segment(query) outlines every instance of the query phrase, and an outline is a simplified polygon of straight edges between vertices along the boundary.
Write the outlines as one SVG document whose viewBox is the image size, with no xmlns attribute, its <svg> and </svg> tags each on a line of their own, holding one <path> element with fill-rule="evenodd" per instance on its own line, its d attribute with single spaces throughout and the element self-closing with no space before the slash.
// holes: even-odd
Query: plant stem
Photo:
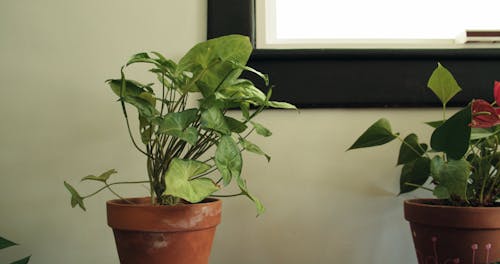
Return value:
<svg viewBox="0 0 500 264">
<path fill-rule="evenodd" d="M 239 196 L 244 194 L 245 193 L 241 192 L 237 194 L 227 195 L 210 195 L 210 197 L 232 197 Z"/>
<path fill-rule="evenodd" d="M 105 183 L 105 186 L 90 194 L 85 196 L 82 196 L 83 199 L 88 198 L 95 195 L 101 191 L 109 187 L 110 186 L 121 184 L 136 184 L 143 183 L 147 183 L 150 181 L 128 181 L 124 182 L 117 182 L 111 183 L 109 184 Z"/>
</svg>

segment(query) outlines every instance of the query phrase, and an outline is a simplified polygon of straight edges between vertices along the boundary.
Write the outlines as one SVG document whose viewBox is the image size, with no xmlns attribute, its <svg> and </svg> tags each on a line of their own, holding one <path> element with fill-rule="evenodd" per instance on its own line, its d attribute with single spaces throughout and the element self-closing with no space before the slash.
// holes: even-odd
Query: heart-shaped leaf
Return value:
<svg viewBox="0 0 500 264">
<path fill-rule="evenodd" d="M 190 179 L 193 177 L 203 173 L 210 169 L 210 166 L 202 162 L 194 160 L 185 160 L 174 158 L 171 162 L 167 171 L 165 174 L 165 181 L 166 189 L 163 195 L 170 195 L 181 198 L 192 203 L 200 202 L 218 189 L 217 185 L 209 178 L 200 178 Z"/>
<path fill-rule="evenodd" d="M 405 138 L 400 148 L 397 165 L 399 165 L 407 163 L 412 161 L 422 156 L 425 152 L 427 149 L 427 145 L 422 143 L 423 144 L 419 144 L 417 135 L 412 133 Z"/>
<path fill-rule="evenodd" d="M 254 196 L 248 192 L 248 187 L 247 189 L 246 181 L 240 177 L 238 177 L 237 180 L 238 185 L 243 195 L 247 196 L 249 199 L 253 201 L 255 206 L 257 210 L 257 217 L 265 212 L 265 208 L 259 199 Z"/>
<path fill-rule="evenodd" d="M 456 94 L 462 90 L 451 73 L 444 67 L 438 62 L 438 67 L 434 70 L 428 82 L 428 86 L 436 95 L 445 106 L 449 100 Z"/>
<path fill-rule="evenodd" d="M 431 137 L 431 147 L 435 150 L 445 152 L 449 158 L 456 160 L 460 160 L 468 150 L 471 133 L 471 128 L 469 125 L 472 117 L 470 106 L 467 106 L 455 114 L 447 120 L 440 126 L 436 128 Z"/>
<path fill-rule="evenodd" d="M 192 145 L 196 144 L 198 137 L 198 133 L 197 129 L 193 127 L 189 127 L 189 125 L 196 121 L 198 117 L 197 112 L 199 111 L 196 109 L 189 109 L 179 112 L 172 112 L 165 115 L 159 125 L 159 132 L 174 136 L 191 144 Z"/>
<path fill-rule="evenodd" d="M 201 119 L 201 124 L 203 128 L 217 131 L 225 135 L 230 135 L 231 131 L 226 121 L 225 117 L 220 109 L 216 107 L 212 107 L 202 112 Z"/>
<path fill-rule="evenodd" d="M 402 169 L 400 180 L 400 194 L 411 192 L 419 187 L 411 185 L 406 184 L 409 183 L 420 186 L 426 182 L 430 175 L 430 159 L 423 157 L 418 157 L 418 158 L 404 165 Z"/>
<path fill-rule="evenodd" d="M 224 185 L 228 185 L 233 178 L 238 178 L 240 175 L 242 167 L 242 159 L 240 151 L 237 144 L 231 136 L 222 136 L 217 146 L 215 154 L 215 163 L 223 178 Z"/>
<path fill-rule="evenodd" d="M 389 121 L 385 118 L 381 118 L 368 128 L 355 142 L 348 150 L 376 146 L 385 144 L 395 139 L 398 134 L 393 134 Z"/>
</svg>

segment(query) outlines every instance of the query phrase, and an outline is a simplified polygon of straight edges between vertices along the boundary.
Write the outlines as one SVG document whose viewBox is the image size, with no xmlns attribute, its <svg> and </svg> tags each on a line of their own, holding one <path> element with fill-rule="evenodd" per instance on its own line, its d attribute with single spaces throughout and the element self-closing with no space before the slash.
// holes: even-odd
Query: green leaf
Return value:
<svg viewBox="0 0 500 264">
<path fill-rule="evenodd" d="M 466 194 L 467 182 L 469 178 L 470 172 L 470 164 L 465 160 L 453 160 L 451 159 L 446 162 L 439 156 L 435 156 L 431 162 L 431 174 L 438 184 L 439 188 L 438 192 L 442 195 L 442 188 L 446 188 L 446 189 L 450 196 L 456 196 L 462 199 L 466 200 Z"/>
<path fill-rule="evenodd" d="M 257 217 L 265 212 L 265 208 L 259 199 L 249 193 L 246 183 L 246 181 L 240 177 L 238 177 L 237 180 L 238 185 L 243 195 L 247 196 L 254 204 L 256 208 L 257 212 Z"/>
<path fill-rule="evenodd" d="M 405 164 L 406 163 L 410 162 L 422 156 L 424 152 L 428 149 L 426 144 L 419 144 L 417 135 L 412 133 L 405 138 L 400 148 L 397 165 Z"/>
<path fill-rule="evenodd" d="M 241 108 L 242 116 L 246 119 L 244 120 L 249 120 L 250 116 L 250 112 L 249 111 L 250 107 L 248 102 L 242 102 L 240 105 L 240 110 Z"/>
<path fill-rule="evenodd" d="M 398 134 L 393 134 L 390 124 L 388 120 L 383 118 L 377 121 L 366 130 L 355 142 L 348 150 L 376 146 L 385 144 L 395 139 Z"/>
<path fill-rule="evenodd" d="M 197 81 L 195 86 L 184 87 L 183 91 L 200 91 L 197 87 L 203 86 L 203 95 L 206 96 L 213 94 L 226 77 L 236 69 L 237 70 L 236 76 L 240 75 L 243 70 L 236 67 L 234 64 L 245 65 L 253 49 L 248 37 L 239 35 L 230 35 L 216 38 L 197 44 L 184 55 L 179 62 L 177 70 L 178 74 L 182 72 L 191 72 Z"/>
<path fill-rule="evenodd" d="M 296 106 L 286 102 L 270 101 L 268 102 L 268 106 L 275 108 L 288 109 L 297 109 L 297 107 Z"/>
<path fill-rule="evenodd" d="M 268 162 L 271 160 L 271 157 L 261 150 L 261 148 L 253 143 L 245 139 L 241 138 L 240 141 L 241 144 L 244 149 L 253 153 L 254 153 L 265 156 Z"/>
<path fill-rule="evenodd" d="M 468 150 L 471 133 L 471 127 L 469 126 L 472 116 L 470 106 L 467 106 L 448 119 L 439 127 L 434 131 L 431 137 L 431 147 L 435 150 L 445 152 L 449 158 L 456 160 L 460 160 Z"/>
<path fill-rule="evenodd" d="M 436 128 L 442 125 L 445 122 L 442 120 L 437 121 L 426 122 L 424 123 L 434 128 Z"/>
<path fill-rule="evenodd" d="M 445 106 L 449 100 L 461 90 L 455 79 L 451 73 L 444 67 L 438 62 L 438 67 L 434 70 L 428 82 L 428 86 L 436 95 Z"/>
<path fill-rule="evenodd" d="M 217 131 L 225 135 L 230 135 L 231 131 L 226 121 L 225 117 L 220 109 L 216 107 L 212 107 L 202 112 L 201 117 L 201 124 L 203 128 Z"/>
<path fill-rule="evenodd" d="M 64 181 L 64 184 L 67 190 L 70 192 L 71 196 L 71 205 L 73 209 L 77 204 L 78 204 L 80 208 L 86 211 L 86 209 L 83 202 L 84 198 L 80 196 L 76 190 L 71 185 Z"/>
<path fill-rule="evenodd" d="M 247 128 L 247 126 L 242 122 L 231 117 L 225 116 L 225 120 L 231 132 L 240 133 L 244 132 Z"/>
<path fill-rule="evenodd" d="M 410 162 L 405 164 L 402 169 L 400 180 L 400 194 L 411 192 L 419 187 L 408 185 L 406 184 L 409 183 L 421 186 L 426 182 L 430 175 L 430 159 L 424 157 L 420 157 Z"/>
<path fill-rule="evenodd" d="M 2 249 L 17 245 L 17 244 L 4 238 L 0 236 L 0 249 Z"/>
<path fill-rule="evenodd" d="M 494 135 L 499 133 L 499 131 L 496 131 L 492 129 L 478 128 L 472 128 L 471 131 L 471 136 L 470 140 L 476 140 L 480 139 L 487 138 Z"/>
<path fill-rule="evenodd" d="M 272 132 L 265 127 L 261 124 L 251 121 L 251 123 L 255 129 L 256 133 L 265 137 L 268 137 L 272 135 Z"/>
<path fill-rule="evenodd" d="M 239 178 L 242 168 L 242 157 L 238 146 L 234 140 L 231 136 L 222 136 L 218 144 L 215 154 L 215 161 L 216 165 L 222 176 L 225 187 L 231 182 L 232 178 Z"/>
<path fill-rule="evenodd" d="M 228 85 L 221 88 L 217 93 L 226 100 L 239 103 L 246 102 L 255 105 L 267 105 L 266 96 L 261 90 L 254 86 L 254 85 L 251 81 L 244 79 L 239 79 Z"/>
<path fill-rule="evenodd" d="M 181 198 L 189 202 L 194 203 L 200 202 L 211 194 L 219 189 L 215 183 L 209 178 L 192 178 L 209 170 L 212 167 L 204 163 L 194 160 L 185 160 L 174 158 L 171 162 L 167 171 L 165 174 L 165 181 L 166 189 L 163 194 Z"/>
<path fill-rule="evenodd" d="M 146 92 L 143 85 L 136 81 L 130 80 L 125 80 L 125 84 L 123 92 L 123 94 L 121 90 L 122 88 L 122 80 L 120 79 L 110 79 L 112 80 L 107 80 L 108 86 L 109 84 L 112 90 L 116 95 L 120 97 L 121 96 L 125 97 L 126 96 L 139 96 L 141 93 Z"/>
<path fill-rule="evenodd" d="M 112 174 L 116 174 L 118 172 L 114 169 L 111 169 L 107 171 L 99 175 L 100 176 L 89 175 L 82 178 L 81 181 L 91 180 L 103 182 L 106 182 Z"/>
<path fill-rule="evenodd" d="M 196 128 L 192 127 L 187 127 L 197 120 L 198 116 L 197 114 L 198 110 L 196 109 L 189 109 L 179 112 L 171 112 L 164 116 L 159 125 L 158 133 L 163 133 L 174 136 L 191 144 L 192 145 L 196 144 L 198 137 L 198 132 Z"/>
<path fill-rule="evenodd" d="M 31 257 L 32 256 L 27 256 L 29 257 L 26 257 L 22 259 L 15 261 L 9 264 L 27 264 L 29 261 Z"/>
<path fill-rule="evenodd" d="M 436 198 L 441 199 L 448 199 L 450 198 L 450 194 L 447 189 L 446 187 L 439 185 L 438 187 L 437 185 L 433 191 L 433 194 Z"/>
</svg>

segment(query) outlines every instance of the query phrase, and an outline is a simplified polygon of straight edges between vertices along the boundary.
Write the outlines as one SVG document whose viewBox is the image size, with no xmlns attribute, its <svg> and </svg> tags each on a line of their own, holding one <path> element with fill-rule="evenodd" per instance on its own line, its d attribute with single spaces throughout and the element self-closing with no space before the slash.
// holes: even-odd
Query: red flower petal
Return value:
<svg viewBox="0 0 500 264">
<path fill-rule="evenodd" d="M 495 80 L 494 83 L 494 97 L 497 105 L 500 106 L 500 82 Z"/>
<path fill-rule="evenodd" d="M 487 101 L 479 99 L 472 102 L 472 120 L 469 126 L 477 128 L 488 128 L 500 124 L 500 119 L 498 113 L 499 110 L 492 107 Z"/>
</svg>

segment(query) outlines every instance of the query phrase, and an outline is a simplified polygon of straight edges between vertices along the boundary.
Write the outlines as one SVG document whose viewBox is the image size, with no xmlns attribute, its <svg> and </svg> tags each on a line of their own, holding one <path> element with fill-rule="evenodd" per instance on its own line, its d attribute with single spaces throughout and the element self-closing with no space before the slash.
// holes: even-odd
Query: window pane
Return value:
<svg viewBox="0 0 500 264">
<path fill-rule="evenodd" d="M 320 39 L 436 39 L 453 39 L 466 29 L 500 29 L 500 20 L 497 15 L 500 8 L 500 0 L 478 0 L 470 1 L 442 0 L 316 0 L 274 0 L 275 9 L 274 22 L 276 35 L 275 40 Z"/>
</svg>

